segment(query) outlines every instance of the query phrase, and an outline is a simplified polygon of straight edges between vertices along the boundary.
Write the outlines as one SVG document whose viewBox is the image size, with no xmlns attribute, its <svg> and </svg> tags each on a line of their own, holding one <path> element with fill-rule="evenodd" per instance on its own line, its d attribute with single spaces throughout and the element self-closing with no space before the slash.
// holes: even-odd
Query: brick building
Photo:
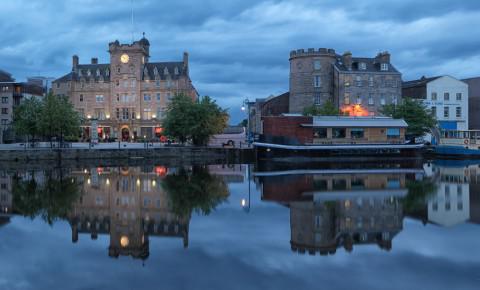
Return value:
<svg viewBox="0 0 480 290">
<path fill-rule="evenodd" d="M 462 80 L 462 81 L 468 84 L 468 120 L 469 130 L 480 130 L 480 116 L 478 113 L 480 110 L 480 77 L 476 77 Z"/>
<path fill-rule="evenodd" d="M 184 53 L 182 61 L 172 62 L 150 62 L 149 42 L 144 36 L 141 40 L 128 44 L 120 44 L 118 40 L 109 44 L 110 62 L 106 64 L 99 64 L 97 58 L 92 58 L 90 64 L 80 64 L 78 56 L 72 56 L 72 71 L 53 82 L 53 94 L 68 96 L 75 107 L 84 117 L 85 121 L 83 125 L 83 138 L 88 140 L 92 135 L 92 127 L 100 140 L 114 138 L 127 141 L 146 136 L 147 140 L 159 136 L 161 132 L 161 121 L 164 116 L 166 107 L 174 94 L 183 93 L 196 100 L 198 96 L 189 76 L 189 69 L 188 54 Z"/>
</svg>

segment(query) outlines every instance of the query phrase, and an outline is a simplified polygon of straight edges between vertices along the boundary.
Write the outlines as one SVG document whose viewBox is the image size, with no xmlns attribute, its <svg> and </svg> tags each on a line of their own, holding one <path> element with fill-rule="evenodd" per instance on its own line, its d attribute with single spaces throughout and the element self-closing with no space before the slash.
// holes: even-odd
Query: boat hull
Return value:
<svg viewBox="0 0 480 290">
<path fill-rule="evenodd" d="M 434 151 L 436 155 L 451 156 L 463 156 L 476 157 L 480 158 L 480 150 L 478 149 L 472 149 L 461 146 L 437 145 L 439 146 L 436 146 Z"/>
</svg>

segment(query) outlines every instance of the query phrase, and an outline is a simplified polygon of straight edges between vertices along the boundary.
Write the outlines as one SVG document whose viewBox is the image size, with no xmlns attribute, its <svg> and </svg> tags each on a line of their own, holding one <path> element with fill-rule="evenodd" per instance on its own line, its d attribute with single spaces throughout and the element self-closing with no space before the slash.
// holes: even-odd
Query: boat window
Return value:
<svg viewBox="0 0 480 290">
<path fill-rule="evenodd" d="M 362 128 L 352 128 L 351 131 L 351 138 L 364 138 L 364 129 Z"/>
<path fill-rule="evenodd" d="M 327 138 L 327 128 L 314 128 L 313 131 L 314 138 Z"/>
<path fill-rule="evenodd" d="M 398 128 L 388 128 L 387 131 L 387 138 L 399 138 L 400 136 L 400 129 Z"/>
<path fill-rule="evenodd" d="M 345 138 L 346 136 L 346 128 L 333 128 L 332 131 L 332 137 L 335 138 Z"/>
</svg>

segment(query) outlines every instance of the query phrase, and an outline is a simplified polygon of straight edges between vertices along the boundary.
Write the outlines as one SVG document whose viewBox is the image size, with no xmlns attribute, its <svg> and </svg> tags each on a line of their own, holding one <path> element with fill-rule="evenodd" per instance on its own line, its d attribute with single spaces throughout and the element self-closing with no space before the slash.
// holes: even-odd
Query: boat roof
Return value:
<svg viewBox="0 0 480 290">
<path fill-rule="evenodd" d="M 368 127 L 370 128 L 374 127 L 379 128 L 396 127 L 405 128 L 409 125 L 402 119 L 395 119 L 388 117 L 351 117 L 329 116 L 318 116 L 313 118 L 313 124 L 302 124 L 302 126 L 309 127 L 330 127 L 328 128 L 337 127 L 357 127 L 361 128 Z"/>
</svg>

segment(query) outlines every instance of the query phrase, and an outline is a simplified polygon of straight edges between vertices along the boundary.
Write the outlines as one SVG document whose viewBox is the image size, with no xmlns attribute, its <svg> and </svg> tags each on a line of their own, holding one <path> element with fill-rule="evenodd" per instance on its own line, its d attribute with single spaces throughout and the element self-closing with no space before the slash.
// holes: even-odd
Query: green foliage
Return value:
<svg viewBox="0 0 480 290">
<path fill-rule="evenodd" d="M 422 136 L 426 133 L 430 132 L 436 125 L 436 120 L 429 109 L 421 102 L 415 100 L 410 98 L 404 98 L 403 102 L 398 105 L 391 104 L 383 106 L 381 113 L 388 116 L 398 119 L 402 118 L 407 122 L 408 126 L 407 131 L 407 135 L 411 135 L 417 137 Z"/>
<path fill-rule="evenodd" d="M 34 98 L 30 99 L 26 99 L 19 105 L 15 111 L 13 124 L 17 134 L 24 135 L 28 135 L 32 137 L 39 136 L 49 138 L 56 137 L 61 139 L 64 137 L 77 137 L 80 129 L 80 116 L 75 110 L 73 106 L 66 97 L 55 96 L 49 93 L 42 101 Z"/>
<path fill-rule="evenodd" d="M 56 137 L 61 139 L 65 136 L 78 136 L 80 128 L 80 116 L 75 110 L 73 106 L 66 97 L 55 96 L 52 94 L 48 94 L 45 98 L 41 107 L 40 130 L 43 136 L 49 138 Z"/>
<path fill-rule="evenodd" d="M 14 110 L 14 119 L 13 123 L 14 129 L 17 134 L 30 136 L 33 139 L 40 134 L 40 129 L 39 122 L 41 114 L 41 107 L 42 103 L 37 99 L 33 97 L 34 98 L 26 99 Z"/>
<path fill-rule="evenodd" d="M 180 94 L 174 97 L 168 106 L 165 120 L 163 122 L 163 126 L 165 130 L 165 134 L 175 138 L 183 143 L 191 139 L 194 145 L 206 145 L 209 139 L 212 135 L 221 133 L 227 125 L 228 117 L 227 111 L 222 109 L 208 96 L 203 97 L 200 101 L 196 102 L 186 95 Z"/>
<path fill-rule="evenodd" d="M 403 208 L 404 212 L 408 215 L 413 215 L 418 212 L 422 212 L 427 204 L 429 196 L 435 193 L 437 189 L 437 185 L 435 183 L 432 179 L 425 179 L 418 181 L 407 181 L 406 186 L 408 190 L 407 196 L 402 200 Z"/>
<path fill-rule="evenodd" d="M 340 111 L 335 105 L 332 101 L 328 100 L 321 106 L 314 105 L 310 106 L 304 108 L 303 115 L 306 116 L 336 116 L 341 115 Z"/>
<path fill-rule="evenodd" d="M 225 201 L 229 194 L 228 188 L 223 180 L 219 177 L 211 175 L 206 167 L 202 166 L 194 166 L 191 171 L 184 168 L 179 169 L 176 173 L 166 176 L 162 183 L 163 189 L 167 192 L 172 204 L 172 211 L 179 216 L 189 216 L 192 211 L 206 215 L 210 214 L 212 210 Z"/>
<path fill-rule="evenodd" d="M 54 172 L 46 172 L 44 182 L 40 183 L 34 178 L 27 180 L 23 180 L 17 176 L 13 178 L 12 190 L 14 210 L 24 216 L 32 218 L 40 217 L 45 221 L 51 224 L 57 220 L 66 219 L 74 203 L 80 198 L 80 193 L 79 186 L 75 179 L 70 178 L 56 177 Z"/>
<path fill-rule="evenodd" d="M 248 125 L 248 120 L 247 119 L 243 119 L 238 125 L 238 126 L 247 127 Z"/>
</svg>

